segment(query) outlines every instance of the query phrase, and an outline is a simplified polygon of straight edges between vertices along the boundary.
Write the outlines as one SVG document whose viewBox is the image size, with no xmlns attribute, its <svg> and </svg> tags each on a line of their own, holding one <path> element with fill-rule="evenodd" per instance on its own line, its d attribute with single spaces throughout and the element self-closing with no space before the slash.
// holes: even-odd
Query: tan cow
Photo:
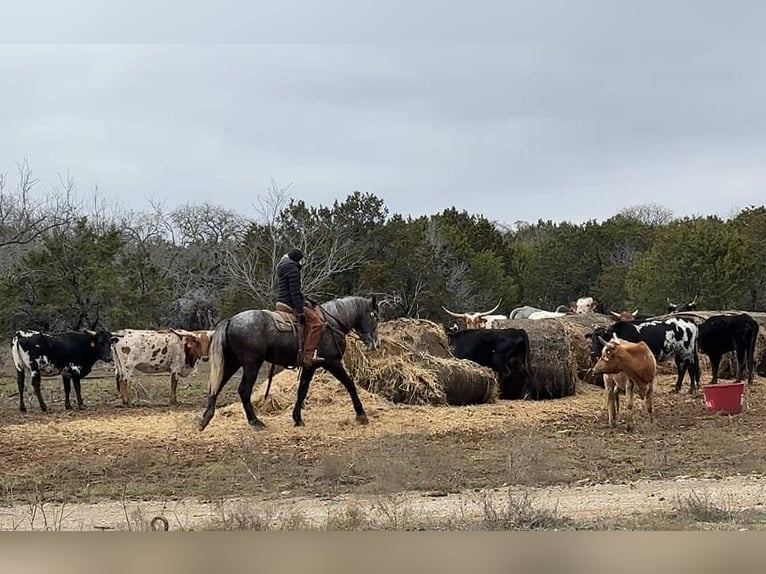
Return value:
<svg viewBox="0 0 766 574">
<path fill-rule="evenodd" d="M 502 298 L 495 307 L 488 311 L 482 312 L 472 312 L 456 313 L 442 306 L 443 310 L 456 319 L 458 324 L 468 329 L 476 329 L 491 328 L 492 323 L 495 321 L 508 319 L 505 315 L 491 315 L 499 308 Z"/>
<path fill-rule="evenodd" d="M 635 343 L 620 339 L 613 333 L 613 339 L 606 341 L 599 337 L 604 346 L 601 354 L 593 370 L 597 374 L 604 374 L 606 402 L 609 426 L 614 427 L 617 414 L 619 410 L 618 392 L 622 389 L 626 395 L 626 406 L 631 411 L 633 407 L 633 390 L 643 399 L 650 421 L 653 421 L 652 403 L 653 383 L 657 370 L 656 360 L 648 346 L 643 341 Z"/>
<path fill-rule="evenodd" d="M 213 331 L 153 330 L 140 330 L 126 329 L 112 334 L 112 355 L 115 367 L 115 377 L 123 404 L 128 405 L 130 400 L 128 383 L 135 369 L 144 373 L 170 373 L 171 379 L 170 404 L 177 404 L 176 394 L 179 377 L 186 377 L 195 371 L 198 360 L 207 361 Z"/>
</svg>

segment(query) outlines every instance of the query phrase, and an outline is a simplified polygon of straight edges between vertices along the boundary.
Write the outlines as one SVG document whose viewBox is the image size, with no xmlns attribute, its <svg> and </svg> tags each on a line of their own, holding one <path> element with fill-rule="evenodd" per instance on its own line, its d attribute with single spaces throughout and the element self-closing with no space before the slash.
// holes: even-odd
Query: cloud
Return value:
<svg viewBox="0 0 766 574">
<path fill-rule="evenodd" d="M 250 215 L 257 195 L 265 191 L 272 177 L 306 202 L 327 204 L 358 189 L 382 197 L 391 212 L 416 215 L 434 213 L 453 206 L 503 221 L 548 219 L 580 221 L 605 218 L 627 205 L 657 201 L 680 214 L 728 213 L 732 208 L 762 202 L 765 174 L 759 163 L 766 145 L 766 119 L 761 110 L 766 84 L 764 46 L 658 45 L 625 46 L 532 44 L 494 45 L 392 44 L 198 45 L 33 45 L 0 47 L 0 75 L 7 87 L 0 95 L 3 136 L 0 140 L 0 172 L 13 171 L 14 162 L 26 157 L 39 177 L 54 182 L 56 172 L 69 170 L 82 188 L 98 184 L 101 193 L 141 210 L 149 197 L 166 198 L 168 204 L 209 201 Z"/>
</svg>

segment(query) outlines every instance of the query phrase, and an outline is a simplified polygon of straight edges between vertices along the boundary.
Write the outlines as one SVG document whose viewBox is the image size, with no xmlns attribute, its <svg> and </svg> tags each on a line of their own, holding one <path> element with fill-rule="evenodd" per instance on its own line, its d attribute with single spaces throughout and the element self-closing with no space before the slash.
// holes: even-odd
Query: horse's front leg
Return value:
<svg viewBox="0 0 766 574">
<path fill-rule="evenodd" d="M 302 418 L 301 412 L 306 396 L 307 396 L 310 382 L 313 376 L 316 371 L 316 367 L 303 367 L 301 371 L 296 401 L 293 411 L 292 417 L 294 421 L 294 426 L 304 426 L 304 422 Z"/>
<path fill-rule="evenodd" d="M 368 424 L 368 419 L 358 394 L 356 386 L 353 380 L 341 363 L 327 363 L 323 367 L 343 384 L 351 398 L 356 415 L 356 420 L 361 424 Z"/>
</svg>

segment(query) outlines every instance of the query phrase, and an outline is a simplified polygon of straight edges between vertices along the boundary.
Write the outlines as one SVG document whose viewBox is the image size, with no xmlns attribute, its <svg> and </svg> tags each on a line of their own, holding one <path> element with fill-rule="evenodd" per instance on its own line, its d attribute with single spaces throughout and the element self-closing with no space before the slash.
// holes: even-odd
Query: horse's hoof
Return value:
<svg viewBox="0 0 766 574">
<path fill-rule="evenodd" d="M 248 421 L 250 426 L 254 429 L 258 430 L 262 430 L 266 428 L 266 425 L 259 419 L 255 419 L 251 421 Z"/>
<path fill-rule="evenodd" d="M 86 405 L 85 404 L 81 404 L 79 405 L 78 406 L 78 410 L 84 410 L 86 409 Z"/>
<path fill-rule="evenodd" d="M 366 414 L 360 414 L 362 415 L 357 415 L 356 419 L 359 424 L 363 425 L 367 425 L 369 422 L 368 418 Z"/>
<path fill-rule="evenodd" d="M 300 420 L 294 421 L 294 426 L 297 427 L 301 427 L 305 426 L 305 424 L 303 420 L 301 418 Z"/>
<path fill-rule="evenodd" d="M 65 407 L 66 410 L 71 410 L 72 408 L 71 404 L 66 404 Z"/>
</svg>

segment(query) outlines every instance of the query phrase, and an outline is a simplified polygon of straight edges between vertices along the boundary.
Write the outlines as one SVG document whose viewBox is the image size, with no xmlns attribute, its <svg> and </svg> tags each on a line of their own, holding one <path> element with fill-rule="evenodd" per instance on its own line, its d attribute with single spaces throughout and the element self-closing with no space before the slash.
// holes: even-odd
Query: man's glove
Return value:
<svg viewBox="0 0 766 574">
<path fill-rule="evenodd" d="M 298 315 L 297 313 L 298 320 L 301 325 L 305 325 L 306 319 L 305 315 L 303 313 L 299 313 Z"/>
</svg>

